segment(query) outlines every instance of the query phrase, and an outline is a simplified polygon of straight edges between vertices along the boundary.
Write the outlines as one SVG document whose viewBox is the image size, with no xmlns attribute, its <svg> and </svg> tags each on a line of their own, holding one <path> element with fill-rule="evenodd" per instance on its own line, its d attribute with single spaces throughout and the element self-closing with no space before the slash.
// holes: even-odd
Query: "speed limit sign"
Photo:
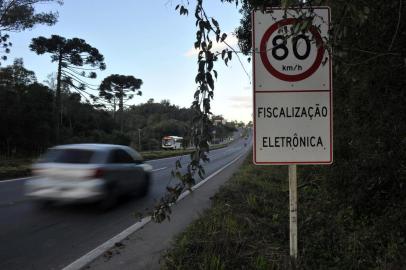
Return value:
<svg viewBox="0 0 406 270">
<path fill-rule="evenodd" d="M 319 7 L 311 10 L 303 9 L 291 9 L 287 10 L 275 8 L 266 12 L 260 11 L 253 11 L 253 43 L 254 55 L 253 59 L 254 121 L 254 163 L 259 164 L 331 164 L 333 159 L 332 148 L 332 59 L 325 45 L 329 35 L 330 10 L 326 7 Z"/>
<path fill-rule="evenodd" d="M 264 13 L 260 11 L 256 11 L 253 16 L 254 20 L 253 42 L 255 53 L 255 61 L 254 72 L 257 91 L 273 91 L 278 90 L 282 91 L 301 90 L 325 90 L 330 88 L 330 74 L 329 55 L 323 43 L 328 35 L 329 8 L 319 8 L 313 10 L 313 20 L 306 25 L 297 18 L 304 15 L 295 10 L 286 10 L 274 8 L 271 13 Z M 304 25 L 305 31 L 297 31 L 294 35 L 294 29 Z M 303 9 L 299 11 L 305 14 L 307 11 Z"/>
</svg>

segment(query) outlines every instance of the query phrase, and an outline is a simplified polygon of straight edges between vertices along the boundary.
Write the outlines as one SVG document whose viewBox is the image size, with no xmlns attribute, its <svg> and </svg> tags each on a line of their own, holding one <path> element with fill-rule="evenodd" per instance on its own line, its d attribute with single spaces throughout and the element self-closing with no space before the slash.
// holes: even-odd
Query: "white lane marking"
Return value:
<svg viewBox="0 0 406 270">
<path fill-rule="evenodd" d="M 147 162 L 163 161 L 161 160 L 173 159 L 182 157 L 189 156 L 189 154 L 184 154 L 186 155 L 176 156 L 167 157 L 165 158 L 153 159 L 145 161 L 145 162 L 149 163 Z"/>
<path fill-rule="evenodd" d="M 151 221 L 151 216 L 147 216 L 140 221 L 134 224 L 120 233 L 94 249 L 62 269 L 63 270 L 78 270 L 83 268 L 99 257 L 104 253 L 110 249 L 115 246 L 115 243 L 122 241 L 130 235 L 140 229 Z M 195 190 L 215 176 L 221 172 L 234 163 L 243 156 L 247 152 L 244 152 L 238 156 L 233 160 L 197 184 L 191 188 Z M 190 194 L 190 191 L 184 191 L 179 197 L 177 201 L 178 202 L 183 199 Z"/>
<path fill-rule="evenodd" d="M 164 167 L 160 168 L 152 170 L 152 172 L 156 172 L 162 170 L 167 169 L 167 167 Z"/>
<path fill-rule="evenodd" d="M 224 166 L 200 182 L 195 185 L 191 188 L 192 190 L 193 191 L 198 188 L 202 185 L 221 172 L 234 163 L 242 157 L 245 153 L 245 152 L 238 156 L 233 160 L 229 163 Z M 179 197 L 177 201 L 177 202 L 181 200 L 191 193 L 189 192 L 191 191 L 184 191 Z"/>
<path fill-rule="evenodd" d="M 3 183 L 17 181 L 26 180 L 32 178 L 32 176 L 29 177 L 19 178 L 7 180 L 0 180 L 0 184 Z"/>
<path fill-rule="evenodd" d="M 144 226 L 151 221 L 151 217 L 149 216 L 144 218 L 140 221 L 134 224 L 120 233 L 94 249 L 61 270 L 76 270 L 81 269 L 88 264 L 89 264 L 98 257 L 107 251 L 115 245 L 115 243 L 120 242 L 133 233 L 140 229 Z"/>
</svg>

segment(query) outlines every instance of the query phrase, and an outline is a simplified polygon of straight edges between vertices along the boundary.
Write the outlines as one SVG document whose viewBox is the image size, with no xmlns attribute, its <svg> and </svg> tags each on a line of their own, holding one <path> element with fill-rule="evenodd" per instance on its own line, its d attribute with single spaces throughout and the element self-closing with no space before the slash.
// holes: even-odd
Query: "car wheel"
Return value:
<svg viewBox="0 0 406 270">
<path fill-rule="evenodd" d="M 111 187 L 107 190 L 106 195 L 99 203 L 98 206 L 101 211 L 107 211 L 112 209 L 117 205 L 118 201 L 118 195 L 117 188 L 113 187 Z"/>
<path fill-rule="evenodd" d="M 40 200 L 36 200 L 35 203 L 38 207 L 38 208 L 42 209 L 46 209 L 51 208 L 54 204 L 55 202 L 52 200 L 46 199 L 42 199 Z"/>
</svg>

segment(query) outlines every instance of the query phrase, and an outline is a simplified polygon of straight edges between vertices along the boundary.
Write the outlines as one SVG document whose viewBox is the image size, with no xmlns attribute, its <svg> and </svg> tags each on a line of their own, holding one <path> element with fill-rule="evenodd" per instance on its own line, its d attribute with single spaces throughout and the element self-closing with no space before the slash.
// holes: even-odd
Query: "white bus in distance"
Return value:
<svg viewBox="0 0 406 270">
<path fill-rule="evenodd" d="M 165 149 L 181 149 L 182 147 L 183 137 L 173 136 L 164 136 L 162 140 L 162 148 Z"/>
</svg>

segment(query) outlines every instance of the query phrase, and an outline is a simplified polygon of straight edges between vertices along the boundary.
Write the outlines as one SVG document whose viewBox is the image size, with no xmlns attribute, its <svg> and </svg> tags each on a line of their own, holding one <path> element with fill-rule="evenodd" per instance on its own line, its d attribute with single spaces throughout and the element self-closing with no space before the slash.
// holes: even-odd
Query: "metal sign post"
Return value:
<svg viewBox="0 0 406 270">
<path fill-rule="evenodd" d="M 290 222 L 290 257 L 297 261 L 298 253 L 298 246 L 297 241 L 298 243 L 297 222 L 297 166 L 298 165 L 294 164 L 289 166 L 289 188 Z"/>
</svg>

